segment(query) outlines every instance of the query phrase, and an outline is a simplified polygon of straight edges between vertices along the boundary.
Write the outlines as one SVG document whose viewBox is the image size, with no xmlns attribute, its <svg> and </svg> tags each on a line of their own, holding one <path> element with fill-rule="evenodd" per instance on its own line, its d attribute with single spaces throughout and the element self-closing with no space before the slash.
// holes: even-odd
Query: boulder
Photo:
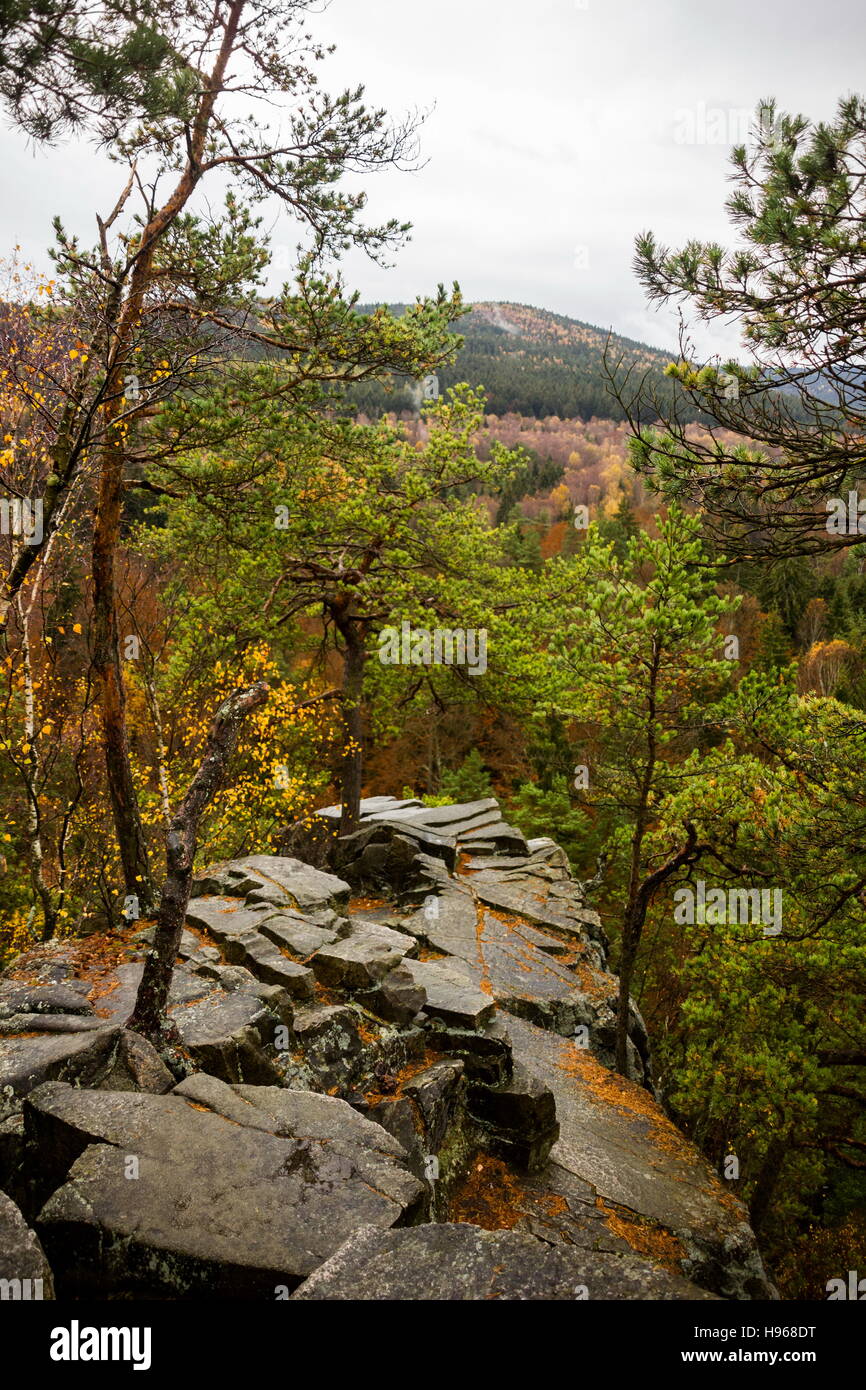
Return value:
<svg viewBox="0 0 866 1390">
<path fill-rule="evenodd" d="M 277 1020 L 257 997 L 239 991 L 229 994 L 218 994 L 175 1011 L 172 1017 L 180 1033 L 183 1044 L 195 1065 L 227 1082 L 257 1082 L 261 1084 L 278 1083 L 279 1076 L 273 1062 L 266 1052 L 267 1045 L 272 1044 Z"/>
<path fill-rule="evenodd" d="M 511 1045 L 507 1032 L 497 1016 L 477 1030 L 446 1026 L 438 1022 L 429 1027 L 425 1037 L 430 1050 L 460 1059 L 463 1063 L 465 1075 L 472 1080 L 494 1085 L 510 1079 L 513 1069 Z"/>
<path fill-rule="evenodd" d="M 260 934 L 282 949 L 286 949 L 303 961 L 318 950 L 337 940 L 337 934 L 335 930 L 326 929 L 300 919 L 281 914 L 270 917 L 259 927 Z"/>
<path fill-rule="evenodd" d="M 340 988 L 350 991 L 367 988 L 381 980 L 401 961 L 406 953 L 374 938 L 352 937 L 321 948 L 311 960 L 311 965 L 317 979 L 327 987 Z"/>
<path fill-rule="evenodd" d="M 396 886 L 401 887 L 412 875 L 419 852 L 438 858 L 451 872 L 456 867 L 457 842 L 454 837 L 428 829 L 424 825 L 395 819 L 377 818 L 351 834 L 338 838 L 334 851 L 334 866 L 357 886 L 367 883 L 380 884 L 394 874 Z"/>
<path fill-rule="evenodd" d="M 357 1062 L 363 1049 L 358 1027 L 358 1017 L 350 1007 L 336 1005 L 298 1008 L 295 1015 L 295 1036 L 307 1065 L 311 1070 L 319 1087 L 325 1090 L 344 1085 L 355 1075 Z"/>
<path fill-rule="evenodd" d="M 52 1273 L 37 1235 L 30 1229 L 16 1204 L 4 1193 L 0 1191 L 0 1300 L 31 1301 L 49 1300 L 54 1298 Z"/>
<path fill-rule="evenodd" d="M 70 983 L 39 985 L 20 984 L 13 980 L 0 981 L 0 1019 L 10 1018 L 17 1014 L 32 1015 L 54 1015 L 92 1017 L 94 1011 L 84 992 Z"/>
<path fill-rule="evenodd" d="M 242 966 L 263 983 L 281 985 L 291 997 L 298 1000 L 311 999 L 314 995 L 314 975 L 310 969 L 290 959 L 271 941 L 265 938 L 263 934 L 254 931 L 243 933 L 225 943 L 226 960 Z"/>
<path fill-rule="evenodd" d="M 194 926 L 204 930 L 217 942 L 223 944 L 243 934 L 257 930 L 270 917 L 276 915 L 276 909 L 271 905 L 262 905 L 252 908 L 247 906 L 238 898 L 223 896 L 199 896 L 189 904 L 186 915 L 187 920 Z"/>
<path fill-rule="evenodd" d="M 232 1087 L 210 1076 L 199 1074 L 185 1079 L 173 1092 L 237 1123 L 284 1137 L 352 1142 L 363 1148 L 405 1159 L 405 1149 L 392 1135 L 337 1098 L 315 1092 L 276 1087 L 240 1085 Z"/>
<path fill-rule="evenodd" d="M 404 964 L 415 984 L 423 988 L 427 996 L 425 1012 L 449 1024 L 476 1029 L 491 1017 L 495 1008 L 494 1000 L 473 986 L 464 974 L 449 964 L 440 961 L 428 962 L 406 959 Z"/>
<path fill-rule="evenodd" d="M 560 1133 L 554 1096 L 549 1087 L 518 1064 L 507 1082 L 492 1086 L 475 1083 L 470 1088 L 467 1105 L 470 1115 L 480 1124 L 487 1135 L 489 1151 L 507 1160 L 520 1169 L 533 1172 L 543 1168 Z"/>
<path fill-rule="evenodd" d="M 192 894 L 196 898 L 205 893 L 247 898 L 252 903 L 270 903 L 303 911 L 326 908 L 338 909 L 348 902 L 350 885 L 333 874 L 323 872 L 289 856 L 253 855 L 242 859 L 211 867 L 202 878 L 195 880 Z"/>
<path fill-rule="evenodd" d="M 464 1085 L 462 1061 L 456 1059 L 440 1061 L 418 1073 L 403 1085 L 403 1094 L 414 1103 L 421 1118 L 427 1151 L 434 1154 L 442 1147 L 453 1119 L 455 1110 L 462 1099 Z"/>
<path fill-rule="evenodd" d="M 78 1298 L 94 1294 L 144 1298 L 274 1298 L 280 1289 L 292 1290 L 361 1225 L 390 1226 L 422 1215 L 427 1192 L 401 1160 L 393 1139 L 356 1115 L 344 1102 L 322 1098 L 267 1098 L 279 1111 L 270 1130 L 260 1126 L 267 1107 L 251 1104 L 253 1127 L 173 1094 L 163 1097 L 79 1091 L 52 1083 L 28 1099 L 28 1120 L 41 1135 L 44 1151 L 78 1151 L 61 1186 L 49 1197 L 36 1223 L 62 1296 Z"/>
<path fill-rule="evenodd" d="M 416 983 L 408 969 L 401 962 L 383 976 L 374 988 L 359 996 L 359 1002 L 382 1019 L 400 1025 L 408 1025 L 425 1006 L 427 999 L 426 991 Z"/>
<path fill-rule="evenodd" d="M 96 1031 L 46 1034 L 22 1037 L 4 1037 L 0 1046 L 0 1091 L 8 1087 L 15 1095 L 24 1096 L 45 1081 L 54 1080 L 74 1081 L 80 1085 L 94 1085 L 113 1063 L 121 1032 L 119 1027 L 103 1028 Z"/>
</svg>

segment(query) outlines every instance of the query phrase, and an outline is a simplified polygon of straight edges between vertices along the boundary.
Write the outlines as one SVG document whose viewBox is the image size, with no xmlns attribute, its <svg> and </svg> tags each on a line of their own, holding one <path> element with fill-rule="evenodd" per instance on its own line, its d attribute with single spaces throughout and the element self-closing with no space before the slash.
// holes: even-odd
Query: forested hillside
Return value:
<svg viewBox="0 0 866 1390">
<path fill-rule="evenodd" d="M 453 363 L 443 367 L 438 376 L 441 390 L 463 381 L 484 387 L 489 411 L 498 415 L 515 414 L 541 419 L 550 416 L 586 421 L 595 416 L 620 421 L 625 415 L 611 391 L 608 376 L 617 363 L 647 377 L 649 386 L 666 397 L 671 395 L 663 373 L 672 355 L 625 338 L 614 333 L 549 311 L 511 303 L 479 303 L 453 326 L 464 341 Z M 354 387 L 349 394 L 351 405 L 371 416 L 392 411 L 399 414 L 417 407 L 411 384 L 398 377 L 387 383 L 370 383 Z M 695 419 L 698 412 L 687 402 L 684 418 Z M 395 316 L 404 312 L 407 306 L 396 304 L 387 307 Z M 361 313 L 373 306 L 359 306 Z"/>
</svg>

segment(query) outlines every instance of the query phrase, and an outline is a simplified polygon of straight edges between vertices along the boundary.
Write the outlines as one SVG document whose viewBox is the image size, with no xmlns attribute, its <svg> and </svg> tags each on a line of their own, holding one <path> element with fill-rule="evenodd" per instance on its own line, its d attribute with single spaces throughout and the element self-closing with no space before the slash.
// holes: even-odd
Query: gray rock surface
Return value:
<svg viewBox="0 0 866 1390">
<path fill-rule="evenodd" d="M 425 1010 L 431 1017 L 440 1019 L 447 1023 L 476 1029 L 494 1014 L 495 1004 L 493 999 L 473 986 L 455 963 L 438 961 L 427 962 L 406 959 L 403 964 L 416 985 L 423 989 L 427 995 Z"/>
<path fill-rule="evenodd" d="M 0 1090 L 7 1089 L 19 1096 L 25 1095 L 44 1081 L 53 1079 L 72 1080 L 81 1085 L 95 1085 L 111 1064 L 119 1040 L 120 1028 L 90 1032 L 56 1033 L 23 1037 L 5 1036 L 0 1043 Z"/>
<path fill-rule="evenodd" d="M 340 940 L 319 950 L 313 959 L 313 969 L 317 979 L 327 986 L 341 988 L 351 991 L 369 988 L 380 981 L 402 961 L 406 952 L 374 938 L 362 938 Z"/>
<path fill-rule="evenodd" d="M 644 1299 L 675 1300 L 711 1300 L 713 1295 L 636 1258 L 554 1248 L 532 1235 L 510 1231 L 489 1231 L 467 1224 L 442 1224 L 385 1232 L 371 1226 L 359 1230 L 292 1295 L 297 1300 L 530 1300 L 576 1301 Z"/>
<path fill-rule="evenodd" d="M 18 1207 L 8 1196 L 0 1191 L 0 1300 L 31 1301 L 49 1300 L 54 1298 L 52 1273 L 43 1249 L 35 1232 L 30 1229 Z"/>
<path fill-rule="evenodd" d="M 66 1179 L 47 1201 L 36 1223 L 63 1296 L 82 1295 L 95 1290 L 147 1297 L 274 1297 L 277 1286 L 292 1288 L 323 1262 L 360 1225 L 389 1226 L 421 1215 L 426 1191 L 401 1160 L 393 1138 L 356 1114 L 342 1101 L 278 1091 L 260 1104 L 239 1098 L 252 1111 L 254 1126 L 243 1123 L 241 1108 L 230 1119 L 176 1093 L 165 1097 L 82 1091 L 51 1082 L 27 1099 L 27 1125 L 40 1135 L 43 1149 L 63 1162 L 78 1148 Z M 271 1113 L 271 1129 L 260 1125 Z"/>
<path fill-rule="evenodd" d="M 252 855 L 244 859 L 210 867 L 194 884 L 193 893 L 195 897 L 205 894 L 220 894 L 237 897 L 253 894 L 256 901 L 307 911 L 326 908 L 335 909 L 347 903 L 350 892 L 349 884 L 332 874 L 325 873 L 288 856 Z"/>
<path fill-rule="evenodd" d="M 762 1268 L 745 1209 L 721 1184 L 705 1159 L 686 1141 L 642 1089 L 611 1075 L 575 1044 L 514 1017 L 506 1022 L 515 1060 L 549 1088 L 555 1099 L 560 1136 L 552 1150 L 549 1190 L 555 1193 L 561 1188 L 559 1169 L 587 1183 L 596 1197 L 637 1217 L 650 1220 L 681 1242 L 685 1273 L 727 1298 L 768 1298 L 774 1295 Z M 702 1257 L 701 1251 L 728 1247 L 733 1257 L 725 1270 Z"/>
</svg>

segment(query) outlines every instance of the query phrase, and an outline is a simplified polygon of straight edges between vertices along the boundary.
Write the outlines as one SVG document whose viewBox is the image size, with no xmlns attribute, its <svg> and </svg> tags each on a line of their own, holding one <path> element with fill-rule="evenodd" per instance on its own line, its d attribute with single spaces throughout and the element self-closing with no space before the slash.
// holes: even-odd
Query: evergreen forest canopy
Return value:
<svg viewBox="0 0 866 1390">
<path fill-rule="evenodd" d="M 77 134 L 109 148 L 117 166 L 116 202 L 94 209 L 92 245 L 54 224 L 54 275 L 44 279 L 8 247 L 0 329 L 0 465 L 3 501 L 0 699 L 0 955 L 6 962 L 30 943 L 117 924 L 132 903 L 163 932 L 134 1022 L 151 1039 L 167 1041 L 165 999 L 190 865 L 278 847 L 325 803 L 340 801 L 344 834 L 357 828 L 360 797 L 380 793 L 467 800 L 494 794 L 526 835 L 551 835 L 594 890 L 621 978 L 618 1065 L 625 1071 L 629 990 L 646 1017 L 666 1107 L 720 1170 L 736 1154 L 741 1194 L 785 1296 L 817 1296 L 832 1272 L 866 1265 L 866 823 L 866 583 L 862 523 L 866 102 L 847 96 L 826 124 L 764 104 L 755 143 L 732 152 L 731 248 L 690 241 L 678 251 L 638 234 L 635 269 L 650 298 L 742 324 L 749 361 L 696 362 L 686 340 L 671 356 L 524 305 L 465 305 L 459 287 L 421 286 L 414 305 L 362 306 L 339 271 L 350 248 L 387 261 L 407 238 L 403 222 L 369 223 L 363 194 L 346 192 L 343 175 L 417 166 L 419 128 L 367 104 L 363 87 L 329 96 L 317 80 L 323 52 L 307 0 L 225 0 L 141 7 L 2 4 L 0 91 L 12 120 L 37 141 Z M 383 631 L 410 628 L 486 633 L 485 668 L 379 661 Z M 298 259 L 278 294 L 261 288 L 272 255 L 262 209 L 276 199 Z M 718 904 L 753 889 L 782 895 L 779 933 L 753 914 L 731 921 Z M 698 886 L 710 911 L 684 910 Z M 435 376 L 439 393 L 425 400 L 418 384 Z"/>
<path fill-rule="evenodd" d="M 665 391 L 664 373 L 671 355 L 551 312 L 510 304 L 477 304 L 454 325 L 463 341 L 453 363 L 445 365 L 439 375 L 439 387 L 444 390 L 463 381 L 483 384 L 489 413 L 497 415 L 514 414 L 541 419 L 551 416 L 586 421 L 596 417 L 623 420 L 626 412 L 611 392 L 605 369 L 605 356 L 613 351 L 627 356 L 633 366 L 647 374 L 657 394 Z M 416 382 L 396 378 L 389 382 L 371 381 L 351 388 L 347 393 L 349 406 L 368 415 L 411 412 L 417 408 Z M 690 403 L 683 407 L 689 420 L 700 419 L 700 412 Z M 408 306 L 396 303 L 387 307 L 395 316 L 404 313 Z M 362 312 L 369 312 L 374 306 L 359 306 Z M 656 419 L 654 410 L 647 422 Z"/>
</svg>

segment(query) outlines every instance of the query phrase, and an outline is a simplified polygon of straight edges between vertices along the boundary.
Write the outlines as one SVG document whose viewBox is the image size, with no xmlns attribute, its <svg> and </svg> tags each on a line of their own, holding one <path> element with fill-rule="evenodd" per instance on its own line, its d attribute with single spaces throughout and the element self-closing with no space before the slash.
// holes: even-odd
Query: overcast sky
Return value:
<svg viewBox="0 0 866 1390">
<path fill-rule="evenodd" d="M 358 254 L 346 260 L 347 280 L 366 300 L 410 300 L 456 278 L 468 300 L 511 300 L 555 310 L 664 347 L 674 342 L 673 320 L 648 308 L 631 269 L 634 234 L 647 227 L 677 245 L 690 236 L 730 240 L 724 209 L 729 149 L 760 98 L 775 96 L 781 107 L 817 118 L 831 117 L 839 95 L 866 89 L 866 9 L 861 0 L 721 0 L 713 6 L 685 0 L 443 0 L 333 0 L 314 28 L 339 49 L 321 69 L 323 85 L 332 90 L 363 81 L 371 104 L 383 105 L 395 116 L 410 107 L 434 108 L 420 134 L 426 165 L 417 173 L 389 171 L 366 179 L 372 217 L 396 216 L 414 223 L 412 240 L 389 270 L 380 270 Z M 119 170 L 75 141 L 50 152 L 36 151 L 6 125 L 0 133 L 4 196 L 0 202 L 0 256 L 17 243 L 42 265 L 53 213 L 91 242 L 94 210 L 111 207 L 118 188 Z"/>
</svg>

